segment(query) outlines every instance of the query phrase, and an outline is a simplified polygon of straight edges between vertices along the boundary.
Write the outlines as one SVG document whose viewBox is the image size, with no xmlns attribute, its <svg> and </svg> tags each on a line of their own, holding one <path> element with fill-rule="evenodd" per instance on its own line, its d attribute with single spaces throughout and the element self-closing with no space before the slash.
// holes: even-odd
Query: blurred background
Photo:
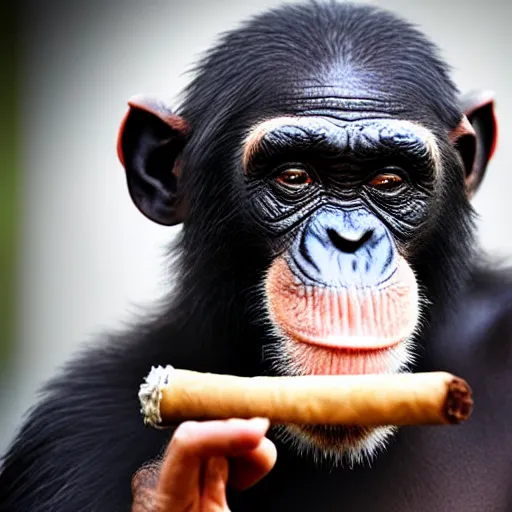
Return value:
<svg viewBox="0 0 512 512">
<path fill-rule="evenodd" d="M 34 402 L 37 389 L 78 348 L 97 338 L 99 332 L 118 324 L 155 298 L 173 282 L 164 271 L 163 250 L 179 228 L 161 228 L 142 217 L 131 204 L 115 151 L 118 126 L 125 112 L 128 97 L 143 92 L 165 99 L 172 105 L 190 76 L 186 72 L 220 32 L 234 27 L 241 19 L 282 2 L 277 0 L 186 0 L 114 0 L 110 2 L 91 0 L 25 0 L 17 3 L 4 0 L 0 5 L 0 409 L 0 454 L 4 451 L 27 408 Z M 498 257 L 512 256 L 512 227 L 509 221 L 512 183 L 506 150 L 512 142 L 512 72 L 510 68 L 512 5 L 508 0 L 432 0 L 423 3 L 406 0 L 385 0 L 372 2 L 393 10 L 416 23 L 441 46 L 462 91 L 474 88 L 490 88 L 496 91 L 501 140 L 484 185 L 473 203 L 480 215 L 480 237 L 484 247 Z"/>
</svg>

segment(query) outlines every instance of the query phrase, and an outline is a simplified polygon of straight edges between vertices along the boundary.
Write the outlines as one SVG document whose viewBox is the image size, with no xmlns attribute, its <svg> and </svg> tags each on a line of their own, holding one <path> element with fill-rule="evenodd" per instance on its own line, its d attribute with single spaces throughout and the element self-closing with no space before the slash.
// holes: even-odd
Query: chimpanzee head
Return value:
<svg viewBox="0 0 512 512">
<path fill-rule="evenodd" d="M 119 153 L 126 170 L 129 190 L 137 207 L 152 220 L 169 226 L 184 221 L 182 256 L 192 288 L 200 276 L 221 287 L 234 282 L 243 283 L 242 302 L 257 315 L 245 315 L 243 323 L 257 323 L 265 356 L 261 367 L 277 375 L 390 373 L 408 371 L 417 344 L 425 342 L 425 322 L 433 308 L 444 309 L 465 284 L 472 266 L 474 248 L 472 211 L 469 200 L 479 185 L 494 148 L 496 130 L 492 96 L 483 92 L 461 99 L 435 46 L 410 24 L 381 9 L 360 5 L 310 3 L 276 9 L 254 18 L 226 36 L 203 58 L 176 114 L 157 101 L 141 98 L 132 100 L 120 132 Z M 300 445 L 337 457 L 348 454 L 354 461 L 371 452 L 391 433 L 391 428 L 334 428 L 306 426 L 287 427 L 286 434 Z"/>
</svg>

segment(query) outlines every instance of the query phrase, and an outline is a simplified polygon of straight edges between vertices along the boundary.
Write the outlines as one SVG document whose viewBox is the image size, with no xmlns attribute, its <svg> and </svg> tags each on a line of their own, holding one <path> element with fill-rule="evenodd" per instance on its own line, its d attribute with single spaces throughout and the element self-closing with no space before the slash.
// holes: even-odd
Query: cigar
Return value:
<svg viewBox="0 0 512 512">
<path fill-rule="evenodd" d="M 148 425 L 162 428 L 187 420 L 265 417 L 275 424 L 308 424 L 360 426 L 389 426 L 458 424 L 466 420 L 471 413 L 473 404 L 470 387 L 464 380 L 446 372 L 435 372 L 410 374 L 324 375 L 289 377 L 241 377 L 197 372 L 158 366 L 153 368 L 140 388 L 139 397 L 144 422 Z"/>
</svg>

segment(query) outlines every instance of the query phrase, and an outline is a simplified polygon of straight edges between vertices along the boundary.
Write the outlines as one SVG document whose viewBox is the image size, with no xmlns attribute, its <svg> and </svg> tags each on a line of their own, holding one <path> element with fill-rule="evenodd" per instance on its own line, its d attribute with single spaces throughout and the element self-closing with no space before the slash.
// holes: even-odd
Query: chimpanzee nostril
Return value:
<svg viewBox="0 0 512 512">
<path fill-rule="evenodd" d="M 351 239 L 341 236 L 336 230 L 332 229 L 327 229 L 327 233 L 332 244 L 339 250 L 346 253 L 354 253 L 368 241 L 369 241 L 373 234 L 373 230 L 369 230 L 365 232 L 362 236 L 356 239 Z"/>
</svg>

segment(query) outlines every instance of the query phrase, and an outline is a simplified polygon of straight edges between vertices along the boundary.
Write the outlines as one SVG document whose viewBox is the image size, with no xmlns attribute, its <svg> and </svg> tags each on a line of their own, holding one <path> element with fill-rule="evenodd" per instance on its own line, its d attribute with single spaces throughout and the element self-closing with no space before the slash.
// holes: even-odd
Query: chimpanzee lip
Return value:
<svg viewBox="0 0 512 512">
<path fill-rule="evenodd" d="M 332 347 L 306 343 L 290 336 L 285 336 L 284 345 L 284 350 L 288 358 L 302 375 L 343 375 L 396 373 L 402 370 L 409 357 L 407 340 L 398 341 L 394 345 L 376 349 L 360 349 Z"/>
<path fill-rule="evenodd" d="M 402 342 L 404 338 L 394 339 L 390 339 L 374 337 L 359 337 L 357 336 L 324 338 L 309 337 L 298 332 L 291 332 L 287 331 L 288 335 L 297 342 L 321 347 L 327 350 L 331 350 L 335 352 L 358 353 L 376 354 L 380 352 L 384 352 Z"/>
<path fill-rule="evenodd" d="M 418 289 L 414 274 L 405 260 L 401 258 L 393 277 L 385 287 L 377 290 L 370 288 L 335 288 L 306 286 L 298 280 L 289 267 L 285 258 L 280 258 L 274 262 L 267 275 L 266 290 L 270 319 L 281 332 L 292 339 L 303 344 L 314 345 L 328 349 L 342 349 L 356 351 L 365 351 L 370 354 L 383 349 L 395 347 L 410 336 L 418 323 Z"/>
</svg>

